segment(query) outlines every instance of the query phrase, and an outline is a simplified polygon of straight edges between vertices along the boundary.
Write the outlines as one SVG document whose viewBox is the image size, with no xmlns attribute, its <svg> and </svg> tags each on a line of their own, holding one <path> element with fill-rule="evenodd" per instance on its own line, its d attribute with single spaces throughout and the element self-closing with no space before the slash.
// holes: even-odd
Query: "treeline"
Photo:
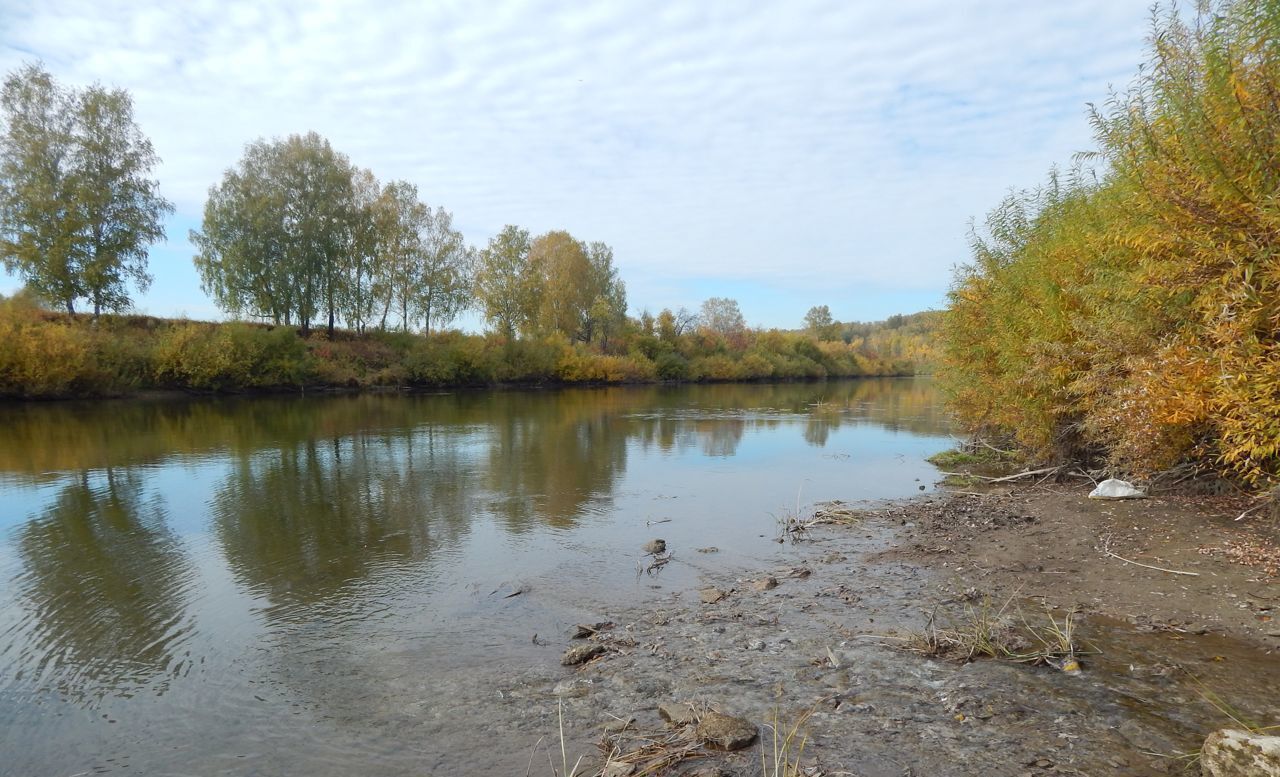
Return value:
<svg viewBox="0 0 1280 777">
<path fill-rule="evenodd" d="M 1266 0 L 1219 0 L 1184 18 L 1175 7 L 1155 11 L 1148 61 L 1132 85 L 1090 111 L 1098 148 L 1036 190 L 1014 193 L 991 212 L 973 240 L 973 261 L 958 272 L 944 319 L 945 381 L 953 408 L 973 432 L 1011 435 L 1041 459 L 1093 458 L 1142 477 L 1180 465 L 1227 474 L 1259 487 L 1275 485 L 1280 468 L 1280 6 Z"/>
<path fill-rule="evenodd" d="M 315 133 L 248 143 L 241 159 L 210 189 L 200 228 L 190 233 L 203 290 L 238 323 L 213 324 L 113 315 L 130 309 L 129 285 L 147 287 L 146 246 L 164 236 L 160 219 L 171 210 L 150 174 L 159 160 L 134 121 L 128 93 L 95 86 L 80 91 L 63 87 L 38 65 L 29 65 L 7 75 L 0 99 L 0 261 L 25 281 L 25 292 L 0 303 L 0 395 L 25 397 L 98 396 L 159 387 L 212 391 L 307 387 L 440 386 L 559 382 L 727 381 L 915 374 L 931 368 L 933 320 L 929 314 L 894 318 L 883 324 L 840 324 L 825 306 L 811 310 L 802 331 L 749 329 L 735 299 L 708 298 L 696 313 L 683 308 L 628 317 L 626 292 L 609 245 L 555 230 L 539 235 L 509 224 L 482 247 L 468 245 L 448 210 L 424 203 L 413 183 L 379 180 Z M 488 326 L 487 334 L 471 335 L 445 329 L 466 310 L 478 311 Z M 76 303 L 86 298 L 93 317 L 76 316 Z"/>
<path fill-rule="evenodd" d="M 829 377 L 910 375 L 925 371 L 912 356 L 927 353 L 928 329 L 869 327 L 866 337 L 822 341 L 805 332 L 714 327 L 722 324 L 685 311 L 625 319 L 606 344 L 575 341 L 561 333 L 512 339 L 496 332 L 481 335 L 450 331 L 429 334 L 372 329 L 362 334 L 338 328 L 332 337 L 318 330 L 303 338 L 295 327 L 236 322 L 212 323 L 124 315 L 80 316 L 49 310 L 27 293 L 0 299 L 0 396 L 27 398 L 115 396 L 156 389 L 226 392 L 320 388 L 420 388 L 514 384 L 574 384 L 815 379 Z"/>
</svg>

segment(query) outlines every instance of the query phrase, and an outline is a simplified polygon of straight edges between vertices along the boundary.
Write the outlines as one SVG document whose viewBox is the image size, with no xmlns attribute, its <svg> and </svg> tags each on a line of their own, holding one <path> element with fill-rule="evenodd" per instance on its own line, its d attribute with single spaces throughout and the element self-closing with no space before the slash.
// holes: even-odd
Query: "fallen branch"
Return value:
<svg viewBox="0 0 1280 777">
<path fill-rule="evenodd" d="M 1179 571 L 1145 564 L 1124 558 L 1108 550 L 1104 550 L 1105 554 L 1111 557 L 1136 566 L 1178 575 L 1191 576 L 1200 576 L 1199 572 Z"/>
<path fill-rule="evenodd" d="M 1055 466 L 1034 470 L 1030 470 L 1015 474 L 996 478 L 986 479 L 992 483 L 997 483 L 1008 482 L 1025 478 L 1055 473 L 1062 469 L 1061 467 Z"/>
<path fill-rule="evenodd" d="M 1062 468 L 1057 466 L 1025 471 L 1016 474 L 999 477 L 993 477 L 978 475 L 972 473 L 942 472 L 941 474 L 945 476 L 951 476 L 964 478 L 969 477 L 984 481 L 993 484 L 998 483 L 1011 482 L 1017 480 L 1049 474 L 1050 475 L 1059 472 Z"/>
</svg>

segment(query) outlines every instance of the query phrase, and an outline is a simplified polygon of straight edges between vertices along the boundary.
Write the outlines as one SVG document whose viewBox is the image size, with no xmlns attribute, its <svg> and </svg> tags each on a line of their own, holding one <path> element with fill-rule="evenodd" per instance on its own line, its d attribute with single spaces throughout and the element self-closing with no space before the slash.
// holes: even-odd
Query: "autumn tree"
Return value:
<svg viewBox="0 0 1280 777">
<path fill-rule="evenodd" d="M 122 310 L 129 306 L 128 282 L 145 291 L 151 279 L 147 271 L 147 246 L 164 238 L 162 220 L 173 208 L 158 192 L 158 183 L 150 176 L 159 159 L 134 120 L 131 96 L 126 91 L 95 85 L 83 90 L 66 89 L 39 65 L 27 65 L 7 75 L 0 96 L 0 244 L 0 260 L 8 271 L 18 273 L 34 292 L 74 313 L 76 299 L 88 298 L 96 316 L 104 310 Z"/>
<path fill-rule="evenodd" d="M 525 312 L 530 306 L 525 300 L 529 295 L 527 274 L 531 239 L 528 231 L 513 225 L 506 225 L 479 253 L 474 284 L 476 298 L 483 311 L 486 321 L 509 341 L 524 324 Z"/>
</svg>

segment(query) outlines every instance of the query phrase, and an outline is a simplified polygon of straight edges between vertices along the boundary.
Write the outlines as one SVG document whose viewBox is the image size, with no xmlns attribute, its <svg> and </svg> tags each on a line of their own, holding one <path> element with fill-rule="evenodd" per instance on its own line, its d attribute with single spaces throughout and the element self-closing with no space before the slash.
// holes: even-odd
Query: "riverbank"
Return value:
<svg viewBox="0 0 1280 777">
<path fill-rule="evenodd" d="M 746 330 L 727 336 L 705 329 L 664 336 L 636 322 L 609 342 L 575 342 L 557 334 L 516 338 L 448 331 L 429 334 L 371 331 L 300 334 L 295 328 L 233 322 L 202 322 L 134 316 L 77 316 L 51 312 L 16 300 L 0 300 L 0 398 L 47 399 L 136 396 L 141 392 L 173 390 L 195 393 L 263 393 L 371 390 L 424 390 L 465 387 L 552 386 L 700 382 L 776 381 L 855 377 L 907 376 L 929 371 L 933 313 L 897 318 L 892 325 L 865 325 L 866 335 L 845 340 L 822 340 L 808 333 L 776 330 Z"/>
<path fill-rule="evenodd" d="M 976 496 L 951 493 L 856 510 L 847 525 L 812 528 L 799 544 L 780 549 L 779 565 L 709 577 L 703 590 L 674 590 L 658 605 L 598 613 L 603 629 L 589 638 L 604 651 L 581 667 L 544 666 L 516 675 L 490 676 L 503 710 L 485 724 L 517 752 L 536 731 L 553 736 L 562 715 L 570 752 L 585 754 L 593 769 L 602 762 L 594 741 L 628 720 L 637 732 L 671 732 L 659 715 L 659 706 L 686 703 L 722 710 L 761 725 L 777 722 L 784 734 L 797 724 L 806 742 L 800 759 L 808 774 L 907 775 L 1180 774 L 1207 733 L 1230 723 L 1228 713 L 1269 726 L 1279 719 L 1280 678 L 1274 670 L 1280 635 L 1274 608 L 1280 607 L 1280 583 L 1274 570 L 1280 533 L 1274 521 L 1236 522 L 1239 501 L 1227 498 L 1163 498 L 1120 503 L 1090 501 L 1076 488 Z M 902 647 L 929 622 L 959 623 L 984 606 L 1003 611 L 1013 627 L 1075 613 L 1081 673 L 1000 659 L 963 663 L 922 656 Z M 736 775 L 758 773 L 759 744 L 745 750 L 682 762 L 670 774 L 715 767 Z M 583 641 L 557 635 L 545 645 L 549 659 Z M 672 563 L 699 558 L 696 548 L 676 548 Z M 763 727 L 765 755 L 773 759 L 773 735 Z M 659 568 L 645 580 L 661 586 Z M 465 681 L 449 689 L 466 697 Z M 440 765 L 465 768 L 446 756 Z"/>
</svg>

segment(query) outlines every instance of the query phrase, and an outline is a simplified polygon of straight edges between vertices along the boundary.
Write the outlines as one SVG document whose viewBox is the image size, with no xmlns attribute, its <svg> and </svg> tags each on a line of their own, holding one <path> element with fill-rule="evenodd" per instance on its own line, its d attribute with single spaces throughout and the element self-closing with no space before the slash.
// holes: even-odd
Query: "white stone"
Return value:
<svg viewBox="0 0 1280 777">
<path fill-rule="evenodd" d="M 1241 730 L 1223 729 L 1209 735 L 1204 744 L 1201 757 L 1202 774 L 1208 777 L 1280 777 L 1280 736 L 1266 736 Z"/>
<path fill-rule="evenodd" d="M 1123 499 L 1144 498 L 1146 494 L 1126 481 L 1115 479 L 1103 480 L 1089 495 L 1090 498 L 1099 499 Z"/>
</svg>

